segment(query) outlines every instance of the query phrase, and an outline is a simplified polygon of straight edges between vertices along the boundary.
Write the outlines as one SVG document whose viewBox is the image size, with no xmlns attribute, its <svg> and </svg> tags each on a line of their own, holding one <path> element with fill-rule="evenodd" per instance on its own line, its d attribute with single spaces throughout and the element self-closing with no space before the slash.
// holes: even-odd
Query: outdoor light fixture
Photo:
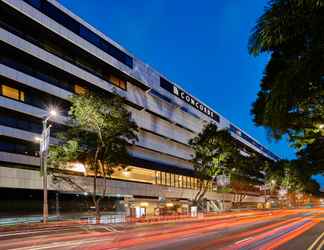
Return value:
<svg viewBox="0 0 324 250">
<path fill-rule="evenodd" d="M 43 140 L 39 137 L 37 135 L 34 139 L 36 140 L 34 141 L 40 142 Z"/>
<path fill-rule="evenodd" d="M 169 208 L 174 206 L 174 204 L 172 203 L 166 203 L 166 207 L 168 207 Z"/>
<path fill-rule="evenodd" d="M 51 110 L 49 111 L 51 112 L 49 112 L 51 116 L 55 116 L 54 117 L 57 115 L 57 111 L 53 109 Z"/>
<path fill-rule="evenodd" d="M 43 127 L 41 137 L 35 137 L 36 141 L 40 142 L 40 165 L 41 175 L 43 178 L 43 222 L 47 224 L 48 218 L 48 200 L 47 181 L 47 164 L 48 150 L 50 142 L 50 131 L 51 125 L 47 125 L 48 120 L 52 117 L 58 116 L 57 115 L 57 111 L 54 109 L 50 109 L 42 122 Z"/>
<path fill-rule="evenodd" d="M 150 204 L 147 202 L 141 202 L 140 205 L 142 207 L 146 207 Z"/>
<path fill-rule="evenodd" d="M 122 174 L 126 176 L 129 176 L 129 172 L 127 170 L 123 170 Z"/>
<path fill-rule="evenodd" d="M 76 172 L 80 172 L 83 173 L 85 172 L 85 168 L 84 164 L 83 164 L 79 162 L 76 162 L 71 164 L 72 166 L 72 170 Z"/>
</svg>

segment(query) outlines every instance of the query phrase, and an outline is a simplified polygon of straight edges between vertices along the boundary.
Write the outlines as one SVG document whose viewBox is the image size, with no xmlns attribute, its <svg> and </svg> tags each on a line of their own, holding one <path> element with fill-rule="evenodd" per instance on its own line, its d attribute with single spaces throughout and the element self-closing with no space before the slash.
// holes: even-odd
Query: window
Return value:
<svg viewBox="0 0 324 250">
<path fill-rule="evenodd" d="M 173 93 L 174 89 L 173 91 L 173 84 L 172 84 L 168 81 L 165 79 L 161 77 L 160 78 L 160 86 L 165 89 L 172 93 Z"/>
<path fill-rule="evenodd" d="M 24 92 L 12 87 L 5 85 L 1 85 L 1 91 L 2 95 L 16 100 L 25 101 L 25 97 Z"/>
<path fill-rule="evenodd" d="M 23 0 L 45 14 L 57 22 L 73 32 L 104 51 L 113 57 L 126 65 L 131 68 L 133 68 L 133 58 L 118 48 L 114 46 L 107 41 L 103 39 L 98 35 L 65 13 L 49 2 L 45 0 Z"/>
<path fill-rule="evenodd" d="M 110 75 L 109 77 L 109 81 L 116 86 L 121 88 L 125 90 L 126 90 L 126 81 L 121 79 L 114 75 Z"/>
<path fill-rule="evenodd" d="M 75 84 L 74 87 L 74 92 L 79 95 L 84 95 L 86 94 L 88 90 L 87 88 L 77 84 Z"/>
<path fill-rule="evenodd" d="M 161 178 L 160 171 L 155 171 L 155 177 L 156 179 L 155 184 L 161 184 Z"/>
<path fill-rule="evenodd" d="M 162 99 L 170 103 L 172 103 L 172 100 L 169 98 L 161 94 L 153 89 L 151 89 L 151 94 L 152 94 L 160 98 L 161 99 Z"/>
<path fill-rule="evenodd" d="M 163 172 L 161 172 L 161 185 L 165 185 L 166 181 L 165 180 L 165 173 Z"/>
<path fill-rule="evenodd" d="M 100 37 L 98 36 L 93 32 L 87 28 L 82 26 L 80 28 L 80 36 L 91 43 L 97 46 L 100 46 Z"/>
<path fill-rule="evenodd" d="M 171 174 L 171 181 L 170 186 L 174 187 L 175 185 L 175 175 L 173 174 Z"/>
</svg>

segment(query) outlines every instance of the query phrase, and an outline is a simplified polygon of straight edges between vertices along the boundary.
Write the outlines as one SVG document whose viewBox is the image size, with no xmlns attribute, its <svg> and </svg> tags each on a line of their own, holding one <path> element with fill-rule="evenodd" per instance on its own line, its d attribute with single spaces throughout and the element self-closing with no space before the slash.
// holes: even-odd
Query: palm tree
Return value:
<svg viewBox="0 0 324 250">
<path fill-rule="evenodd" d="M 293 141 L 296 138 L 303 138 L 312 134 L 317 127 L 324 123 L 324 51 L 324 0 L 270 0 L 263 15 L 259 18 L 251 34 L 248 45 L 250 54 L 255 56 L 265 53 L 270 54 L 270 59 L 265 69 L 257 99 L 253 104 L 251 111 L 256 125 L 262 126 L 266 127 L 274 138 L 278 139 L 283 135 L 287 133 Z"/>
</svg>

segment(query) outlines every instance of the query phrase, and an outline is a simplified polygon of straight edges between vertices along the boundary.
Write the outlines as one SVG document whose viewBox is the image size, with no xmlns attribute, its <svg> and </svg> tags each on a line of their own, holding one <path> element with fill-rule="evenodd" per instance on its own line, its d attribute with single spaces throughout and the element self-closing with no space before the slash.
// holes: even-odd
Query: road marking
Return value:
<svg viewBox="0 0 324 250">
<path fill-rule="evenodd" d="M 235 244 L 239 244 L 246 241 L 253 239 L 253 237 L 249 237 L 247 238 L 246 238 L 242 240 L 235 242 Z"/>
<path fill-rule="evenodd" d="M 75 246 L 83 244 L 93 243 L 103 241 L 112 241 L 108 239 L 94 239 L 92 240 L 81 240 L 69 242 L 63 242 L 57 243 L 45 244 L 41 246 L 35 247 L 36 246 L 31 247 L 27 247 L 15 248 L 12 250 L 38 250 L 55 248 L 62 247 L 68 247 Z"/>
<path fill-rule="evenodd" d="M 321 239 L 324 235 L 324 231 L 313 243 L 307 250 L 312 250 L 314 247 Z M 321 245 L 323 245 L 322 243 Z"/>
<path fill-rule="evenodd" d="M 317 250 L 321 250 L 323 245 L 324 245 L 324 241 L 323 239 L 321 243 L 317 248 Z"/>
<path fill-rule="evenodd" d="M 0 237 L 4 237 L 18 235 L 34 234 L 37 233 L 48 232 L 59 231 L 56 229 L 54 230 L 41 230 L 27 231 L 15 233 L 4 234 L 0 234 Z M 60 229 L 60 231 L 64 231 L 71 230 L 71 228 L 68 228 L 64 229 Z"/>
<path fill-rule="evenodd" d="M 104 226 L 102 227 L 108 231 L 119 232 L 119 230 L 118 230 L 112 226 Z"/>
</svg>

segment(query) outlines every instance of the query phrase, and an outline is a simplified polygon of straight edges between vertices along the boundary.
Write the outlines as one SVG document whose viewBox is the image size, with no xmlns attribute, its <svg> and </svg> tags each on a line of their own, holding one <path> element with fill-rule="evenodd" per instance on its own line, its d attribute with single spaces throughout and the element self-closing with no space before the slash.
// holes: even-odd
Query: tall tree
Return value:
<svg viewBox="0 0 324 250">
<path fill-rule="evenodd" d="M 233 162 L 233 158 L 237 151 L 233 144 L 233 141 L 231 136 L 227 130 L 218 130 L 218 128 L 215 124 L 211 123 L 205 126 L 202 132 L 198 134 L 195 138 L 191 139 L 189 142 L 194 152 L 193 163 L 194 169 L 198 178 L 199 184 L 199 189 L 195 197 L 194 196 L 194 201 L 201 210 L 203 207 L 202 201 L 210 185 L 214 180 L 216 176 L 221 174 L 228 173 L 230 168 L 233 167 L 231 164 Z"/>
<path fill-rule="evenodd" d="M 60 145 L 55 145 L 50 148 L 49 157 L 49 164 L 55 170 L 54 173 L 61 170 L 70 169 L 72 162 L 78 162 L 84 165 L 86 173 L 93 177 L 93 189 L 91 193 L 92 200 L 96 210 L 96 219 L 100 221 L 100 201 L 106 196 L 107 190 L 107 180 L 113 172 L 113 168 L 120 164 L 122 166 L 128 163 L 129 156 L 127 150 L 127 145 L 138 139 L 136 135 L 137 129 L 135 122 L 131 120 L 131 115 L 125 108 L 123 99 L 115 94 L 109 97 L 91 93 L 87 93 L 86 95 L 74 96 L 70 99 L 72 104 L 69 113 L 71 128 L 61 133 L 59 137 L 61 141 Z M 60 175 L 56 174 L 56 179 L 68 182 L 73 186 L 83 191 L 83 187 L 75 182 L 66 175 Z M 98 181 L 99 177 L 104 181 L 99 190 Z"/>
<path fill-rule="evenodd" d="M 302 192 L 316 194 L 319 190 L 319 186 L 317 182 L 312 179 L 313 171 L 308 166 L 304 164 L 304 162 L 298 159 L 299 160 L 281 160 L 273 164 L 271 169 L 267 169 L 267 177 L 269 181 L 274 180 L 277 187 L 281 187 L 286 189 L 289 193 Z"/>
<path fill-rule="evenodd" d="M 230 177 L 231 181 L 230 187 L 233 194 L 232 202 L 234 207 L 240 207 L 242 203 L 249 193 L 255 193 L 259 192 L 258 186 L 262 185 L 264 181 L 265 176 L 263 170 L 271 166 L 271 161 L 266 159 L 260 155 L 256 153 L 250 153 L 249 156 L 240 153 L 235 157 L 233 166 L 235 167 L 231 169 Z"/>
<path fill-rule="evenodd" d="M 287 133 L 293 141 L 297 138 L 306 140 L 298 140 L 304 144 L 312 143 L 318 136 L 317 130 L 324 122 L 324 49 L 324 2 L 320 0 L 270 0 L 263 15 L 258 20 L 249 40 L 249 50 L 252 55 L 258 55 L 262 53 L 270 54 L 270 59 L 265 69 L 261 84 L 261 88 L 252 109 L 255 124 L 265 126 L 273 137 L 278 138 Z"/>
</svg>

